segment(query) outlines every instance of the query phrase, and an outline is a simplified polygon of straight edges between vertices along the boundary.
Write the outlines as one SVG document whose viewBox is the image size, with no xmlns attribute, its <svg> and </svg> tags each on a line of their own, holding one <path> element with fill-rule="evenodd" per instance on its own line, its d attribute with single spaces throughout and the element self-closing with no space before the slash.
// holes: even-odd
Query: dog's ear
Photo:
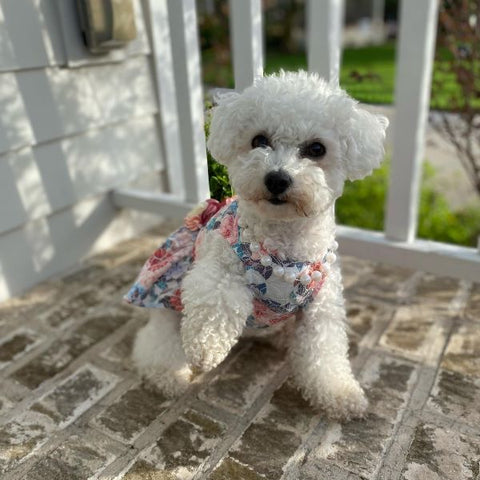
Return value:
<svg viewBox="0 0 480 480">
<path fill-rule="evenodd" d="M 378 168 L 384 156 L 384 144 L 386 128 L 389 126 L 389 121 L 384 115 L 372 114 L 355 106 L 349 119 L 344 137 L 346 148 L 345 156 L 346 158 L 346 168 L 347 178 L 352 181 L 363 178 L 371 173 L 373 169 Z"/>
<path fill-rule="evenodd" d="M 212 110 L 211 123 L 210 122 L 209 136 L 207 142 L 207 148 L 215 159 L 222 164 L 226 165 L 232 154 L 232 131 L 236 131 L 232 127 L 239 123 L 234 119 L 237 116 L 235 106 L 240 94 L 233 92 L 222 92 L 214 97 L 216 105 Z"/>
</svg>

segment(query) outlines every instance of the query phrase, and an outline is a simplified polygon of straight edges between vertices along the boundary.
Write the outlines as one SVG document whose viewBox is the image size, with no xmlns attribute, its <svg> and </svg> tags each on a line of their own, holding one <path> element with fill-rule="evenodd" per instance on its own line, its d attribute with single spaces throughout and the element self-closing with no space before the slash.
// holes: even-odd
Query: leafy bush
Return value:
<svg viewBox="0 0 480 480">
<path fill-rule="evenodd" d="M 227 170 L 224 166 L 214 160 L 210 153 L 207 150 L 208 170 L 210 194 L 211 197 L 220 201 L 233 195 L 233 191 L 229 181 Z M 205 125 L 205 134 L 208 139 L 210 123 L 208 119 Z M 207 108 L 211 108 L 211 105 L 207 104 Z"/>
<path fill-rule="evenodd" d="M 349 182 L 345 183 L 344 194 L 336 201 L 336 212 L 337 222 L 346 225 L 355 226 L 366 229 L 382 231 L 384 227 L 384 221 L 386 193 L 388 186 L 388 166 L 384 162 L 379 169 L 374 172 L 371 176 L 361 181 Z"/>
<path fill-rule="evenodd" d="M 423 177 L 419 209 L 418 237 L 443 242 L 471 246 L 475 246 L 480 230 L 480 211 L 474 207 L 467 207 L 457 211 L 452 211 L 444 195 L 432 188 L 435 175 L 435 168 L 426 161 L 423 170 Z M 384 227 L 386 193 L 388 188 L 389 162 L 385 163 L 369 177 L 361 181 L 346 183 L 343 196 L 337 201 L 336 208 L 337 221 L 342 224 L 368 229 L 382 231 Z"/>
<path fill-rule="evenodd" d="M 210 192 L 211 198 L 214 198 L 220 201 L 224 199 L 233 195 L 233 191 L 230 185 L 226 168 L 222 165 L 215 161 L 208 152 L 208 166 L 209 180 Z"/>
</svg>

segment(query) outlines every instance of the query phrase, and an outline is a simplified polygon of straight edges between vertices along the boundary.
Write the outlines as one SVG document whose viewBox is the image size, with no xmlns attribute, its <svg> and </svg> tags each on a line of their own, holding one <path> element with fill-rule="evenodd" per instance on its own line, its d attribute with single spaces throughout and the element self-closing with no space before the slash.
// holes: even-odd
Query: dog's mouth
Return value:
<svg viewBox="0 0 480 480">
<path fill-rule="evenodd" d="M 287 203 L 287 201 L 285 200 L 283 200 L 277 197 L 273 197 L 268 200 L 272 205 L 281 205 Z"/>
</svg>

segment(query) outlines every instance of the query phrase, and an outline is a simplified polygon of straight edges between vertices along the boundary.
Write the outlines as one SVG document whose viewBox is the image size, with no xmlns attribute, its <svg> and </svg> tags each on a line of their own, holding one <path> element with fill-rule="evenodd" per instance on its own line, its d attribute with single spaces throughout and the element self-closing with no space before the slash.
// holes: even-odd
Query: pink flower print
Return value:
<svg viewBox="0 0 480 480">
<path fill-rule="evenodd" d="M 232 245 L 238 241 L 238 226 L 236 217 L 232 215 L 225 215 L 221 222 L 219 229 L 222 236 Z"/>
<path fill-rule="evenodd" d="M 253 314 L 256 319 L 260 319 L 268 315 L 271 311 L 265 304 L 254 298 L 253 303 Z"/>
<path fill-rule="evenodd" d="M 184 223 L 187 228 L 192 231 L 196 231 L 200 229 L 202 225 L 201 216 L 199 215 L 192 215 L 185 218 Z"/>
<path fill-rule="evenodd" d="M 183 309 L 183 305 L 181 301 L 181 290 L 177 289 L 170 298 L 170 303 L 172 307 L 175 311 L 181 312 Z"/>
<path fill-rule="evenodd" d="M 209 199 L 204 203 L 206 204 L 204 209 L 201 213 L 201 219 L 202 225 L 206 225 L 206 224 L 224 205 L 224 203 L 221 203 L 214 199 Z"/>
<path fill-rule="evenodd" d="M 207 202 L 203 202 L 198 205 L 190 212 L 189 212 L 185 218 L 184 223 L 187 228 L 192 231 L 198 231 L 202 225 L 201 215 L 207 206 Z"/>
<path fill-rule="evenodd" d="M 158 249 L 154 251 L 154 252 L 149 259 L 149 264 L 153 266 L 157 264 L 164 258 L 168 251 L 164 248 L 158 248 Z"/>
<path fill-rule="evenodd" d="M 293 316 L 292 315 L 291 313 L 285 313 L 285 314 L 278 315 L 280 314 L 274 315 L 273 314 L 271 318 L 269 318 L 268 323 L 270 325 L 275 325 L 288 319 Z"/>
<path fill-rule="evenodd" d="M 280 314 L 273 311 L 266 305 L 262 302 L 254 298 L 253 303 L 253 315 L 257 324 L 262 325 L 273 325 L 278 323 L 291 317 L 293 314 L 289 313 Z"/>
<path fill-rule="evenodd" d="M 205 234 L 206 230 L 205 229 L 201 229 L 195 241 L 192 254 L 192 258 L 195 259 L 197 250 L 202 244 L 205 238 L 206 232 Z"/>
<path fill-rule="evenodd" d="M 206 201 L 201 203 L 190 212 L 186 217 L 184 221 L 185 226 L 191 231 L 195 231 L 199 230 L 203 226 L 205 226 L 210 219 L 225 205 L 231 202 L 230 198 L 222 202 L 220 202 L 214 199 L 207 199 Z M 230 202 L 226 202 L 230 200 Z"/>
<path fill-rule="evenodd" d="M 148 289 L 152 286 L 154 282 L 158 279 L 158 275 L 155 271 L 151 271 L 151 270 L 146 269 L 141 271 L 136 281 L 138 283 L 142 286 Z"/>
<path fill-rule="evenodd" d="M 156 250 L 153 255 L 152 255 L 147 262 L 147 270 L 153 272 L 157 272 L 163 269 L 169 265 L 171 261 L 171 254 L 166 250 L 162 248 Z"/>
</svg>

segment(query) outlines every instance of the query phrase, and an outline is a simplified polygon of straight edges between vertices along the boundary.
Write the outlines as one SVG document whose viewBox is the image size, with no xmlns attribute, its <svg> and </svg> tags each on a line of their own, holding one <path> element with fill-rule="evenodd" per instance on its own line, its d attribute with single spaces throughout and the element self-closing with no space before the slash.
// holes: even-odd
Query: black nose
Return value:
<svg viewBox="0 0 480 480">
<path fill-rule="evenodd" d="M 282 170 L 272 171 L 267 174 L 264 179 L 265 185 L 271 194 L 279 195 L 285 192 L 290 186 L 293 182 L 292 178 L 286 172 Z"/>
</svg>

